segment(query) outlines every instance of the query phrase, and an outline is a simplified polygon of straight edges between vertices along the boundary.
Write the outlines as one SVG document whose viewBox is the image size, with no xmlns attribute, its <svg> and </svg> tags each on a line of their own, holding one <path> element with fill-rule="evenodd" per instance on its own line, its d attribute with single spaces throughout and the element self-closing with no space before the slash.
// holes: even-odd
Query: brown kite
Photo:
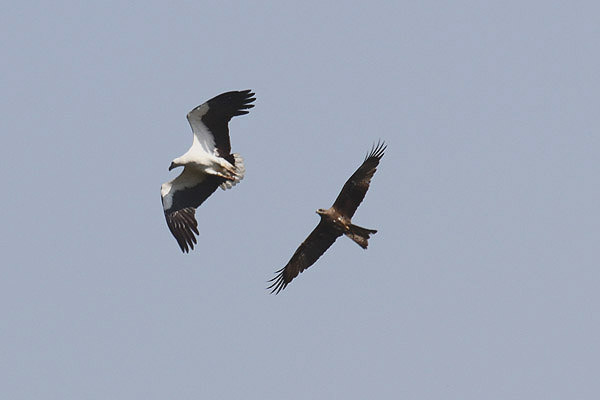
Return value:
<svg viewBox="0 0 600 400">
<path fill-rule="evenodd" d="M 276 276 L 268 282 L 273 282 L 267 289 L 272 289 L 272 293 L 278 293 L 282 290 L 299 274 L 316 262 L 321 255 L 333 244 L 338 237 L 346 235 L 364 249 L 368 247 L 368 240 L 371 234 L 376 234 L 376 230 L 368 229 L 352 224 L 351 219 L 360 204 L 364 198 L 368 189 L 372 178 L 387 146 L 382 142 L 378 142 L 370 151 L 362 164 L 348 180 L 343 187 L 332 207 L 328 209 L 320 209 L 316 211 L 320 216 L 321 220 L 317 226 L 295 252 L 285 267 L 276 272 Z"/>
</svg>

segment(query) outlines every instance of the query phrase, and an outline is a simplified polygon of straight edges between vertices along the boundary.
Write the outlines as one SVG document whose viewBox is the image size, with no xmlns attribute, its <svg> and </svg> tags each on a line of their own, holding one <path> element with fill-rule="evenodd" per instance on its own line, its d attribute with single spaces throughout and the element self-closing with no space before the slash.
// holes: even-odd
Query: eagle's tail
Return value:
<svg viewBox="0 0 600 400">
<path fill-rule="evenodd" d="M 227 180 L 223 182 L 220 186 L 222 190 L 230 189 L 243 179 L 245 174 L 245 168 L 242 156 L 236 153 L 232 154 L 233 160 L 228 160 L 234 165 L 235 169 L 235 180 Z"/>
<path fill-rule="evenodd" d="M 345 233 L 346 235 L 364 249 L 367 249 L 368 245 L 368 240 L 371 234 L 377 233 L 377 230 L 368 229 L 352 224 L 351 223 L 349 231 Z"/>
</svg>

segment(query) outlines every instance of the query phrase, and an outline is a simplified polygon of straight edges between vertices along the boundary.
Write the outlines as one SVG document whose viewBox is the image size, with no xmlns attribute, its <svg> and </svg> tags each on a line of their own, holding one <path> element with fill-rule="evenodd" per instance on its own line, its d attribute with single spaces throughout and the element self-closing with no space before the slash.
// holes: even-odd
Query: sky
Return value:
<svg viewBox="0 0 600 400">
<path fill-rule="evenodd" d="M 600 77 L 598 2 L 519 1 L 307 2 L 155 2 L 9 2 L 0 14 L 1 176 L 4 189 L 0 210 L 0 388 L 9 399 L 172 399 L 225 398 L 268 399 L 597 399 L 600 395 L 599 231 Z M 257 107 L 230 122 L 232 150 L 244 156 L 247 177 L 233 189 L 214 193 L 197 211 L 200 244 L 189 254 L 182 254 L 166 226 L 160 200 L 160 184 L 176 176 L 168 164 L 191 146 L 192 134 L 185 117 L 189 110 L 221 92 L 254 89 Z M 312 266 L 275 297 L 266 285 L 320 220 L 314 210 L 330 206 L 344 183 L 379 138 L 389 145 L 354 223 L 377 231 L 366 251 L 343 236 Z"/>
</svg>

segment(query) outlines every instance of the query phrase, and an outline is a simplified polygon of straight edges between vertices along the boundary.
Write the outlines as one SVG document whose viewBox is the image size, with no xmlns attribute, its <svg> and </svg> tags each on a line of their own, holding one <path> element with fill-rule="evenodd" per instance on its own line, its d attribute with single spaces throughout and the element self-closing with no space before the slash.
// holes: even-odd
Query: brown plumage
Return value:
<svg viewBox="0 0 600 400">
<path fill-rule="evenodd" d="M 368 247 L 368 240 L 371 234 L 376 234 L 376 230 L 368 229 L 352 224 L 351 218 L 363 200 L 369 187 L 372 178 L 387 146 L 382 142 L 378 142 L 370 151 L 362 164 L 346 182 L 331 208 L 316 210 L 322 219 L 317 226 L 297 249 L 285 267 L 276 272 L 276 276 L 268 282 L 273 282 L 267 289 L 272 289 L 272 293 L 278 293 L 282 290 L 299 274 L 316 262 L 321 255 L 342 235 L 346 235 L 364 249 Z"/>
</svg>

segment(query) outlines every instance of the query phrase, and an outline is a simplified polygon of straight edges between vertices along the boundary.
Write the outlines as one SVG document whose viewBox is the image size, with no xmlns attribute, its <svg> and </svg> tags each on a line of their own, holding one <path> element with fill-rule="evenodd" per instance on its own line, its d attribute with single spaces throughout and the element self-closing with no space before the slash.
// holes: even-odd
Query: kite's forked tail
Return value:
<svg viewBox="0 0 600 400">
<path fill-rule="evenodd" d="M 377 233 L 377 230 L 368 229 L 350 223 L 350 227 L 349 231 L 345 233 L 346 235 L 364 249 L 367 249 L 368 245 L 368 240 L 371 234 Z"/>
<path fill-rule="evenodd" d="M 227 180 L 223 182 L 220 186 L 222 190 L 230 189 L 243 179 L 245 174 L 245 168 L 242 156 L 236 153 L 232 154 L 234 160 L 233 164 L 235 168 L 234 180 Z"/>
</svg>

